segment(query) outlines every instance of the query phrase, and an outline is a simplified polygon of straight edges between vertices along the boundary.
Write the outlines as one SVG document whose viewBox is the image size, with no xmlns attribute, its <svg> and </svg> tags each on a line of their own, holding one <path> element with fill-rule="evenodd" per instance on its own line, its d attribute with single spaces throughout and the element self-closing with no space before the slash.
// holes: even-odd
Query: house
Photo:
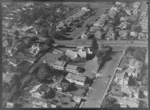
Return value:
<svg viewBox="0 0 150 110">
<path fill-rule="evenodd" d="M 142 91 L 144 96 L 147 97 L 148 97 L 148 86 L 141 85 L 140 90 L 139 88 L 139 92 Z"/>
<path fill-rule="evenodd" d="M 96 38 L 101 39 L 101 37 L 103 33 L 100 31 L 96 31 L 95 36 Z"/>
<path fill-rule="evenodd" d="M 126 30 L 120 30 L 119 33 L 121 39 L 127 39 L 128 31 Z"/>
<path fill-rule="evenodd" d="M 127 107 L 134 108 L 138 108 L 138 101 L 136 99 L 127 97 L 122 97 L 124 98 L 118 98 L 118 102 L 121 106 L 122 107 Z"/>
<path fill-rule="evenodd" d="M 134 8 L 138 9 L 141 4 L 140 2 L 134 2 L 133 4 L 133 8 Z"/>
<path fill-rule="evenodd" d="M 40 50 L 39 44 L 37 43 L 36 43 L 31 46 L 33 47 L 31 47 L 29 52 L 35 56 L 36 55 L 37 55 Z"/>
<path fill-rule="evenodd" d="M 71 50 L 67 49 L 67 52 L 66 50 L 65 55 L 71 58 L 72 59 L 78 58 L 77 57 L 77 52 L 75 52 Z"/>
<path fill-rule="evenodd" d="M 85 83 L 86 78 L 82 76 L 76 75 L 69 73 L 66 77 L 66 78 L 69 82 L 74 83 L 79 85 L 84 86 L 84 81 Z"/>
<path fill-rule="evenodd" d="M 15 67 L 17 67 L 20 62 L 17 62 L 17 60 L 13 58 L 9 59 L 6 60 L 10 63 L 8 64 L 10 64 Z"/>
<path fill-rule="evenodd" d="M 78 54 L 80 58 L 86 58 L 86 51 L 84 51 L 81 49 L 79 49 L 77 53 Z"/>
<path fill-rule="evenodd" d="M 66 71 L 76 74 L 77 74 L 77 70 L 78 66 L 71 65 L 67 65 L 65 69 L 66 69 Z"/>
<path fill-rule="evenodd" d="M 109 10 L 108 14 L 110 18 L 114 18 L 116 15 L 116 11 Z"/>
<path fill-rule="evenodd" d="M 35 86 L 28 92 L 31 93 L 32 93 L 38 90 L 42 84 L 39 84 Z"/>
<path fill-rule="evenodd" d="M 87 53 L 89 54 L 93 54 L 93 52 L 89 49 L 91 48 L 87 48 Z"/>
<path fill-rule="evenodd" d="M 136 76 L 137 76 L 137 75 L 141 69 L 143 65 L 143 62 L 135 59 L 136 58 L 132 58 L 129 62 L 129 65 L 128 65 L 130 69 L 133 69 L 134 71 L 135 72 L 131 75 Z"/>
<path fill-rule="evenodd" d="M 131 68 L 127 68 L 125 71 L 125 74 L 126 72 L 128 76 L 132 76 L 131 75 L 134 77 L 137 77 L 137 74 L 135 69 Z"/>
<path fill-rule="evenodd" d="M 13 108 L 14 107 L 14 103 L 10 102 L 7 102 L 6 104 L 6 108 Z"/>
<path fill-rule="evenodd" d="M 47 108 L 47 103 L 40 101 L 33 101 L 32 103 L 35 108 Z"/>
<path fill-rule="evenodd" d="M 41 98 L 43 95 L 38 92 L 35 92 L 31 94 L 31 96 L 37 98 Z"/>
<path fill-rule="evenodd" d="M 141 39 L 146 39 L 146 35 L 144 33 L 140 32 L 138 35 L 138 39 L 140 40 Z"/>
<path fill-rule="evenodd" d="M 114 40 L 114 35 L 115 35 L 112 28 L 108 30 L 107 35 L 108 40 L 111 40 L 109 39 Z"/>
<path fill-rule="evenodd" d="M 126 29 L 129 23 L 125 21 L 126 22 L 121 22 L 121 24 L 117 27 L 120 27 L 122 29 Z"/>
<path fill-rule="evenodd" d="M 132 97 L 132 91 L 130 87 L 126 85 L 121 87 L 121 91 L 126 94 L 130 97 Z"/>
<path fill-rule="evenodd" d="M 148 47 L 147 50 L 145 59 L 145 63 L 148 64 L 148 57 L 149 59 L 148 54 Z"/>
<path fill-rule="evenodd" d="M 81 39 L 85 40 L 89 37 L 85 34 L 85 32 L 81 35 Z"/>
<path fill-rule="evenodd" d="M 15 74 L 16 73 L 12 73 L 6 72 L 7 73 L 3 73 L 3 82 L 5 82 L 9 84 L 13 78 L 13 77 Z"/>
<path fill-rule="evenodd" d="M 130 34 L 130 36 L 134 37 L 132 38 L 137 38 L 138 33 L 136 32 L 131 31 Z"/>
<path fill-rule="evenodd" d="M 66 64 L 66 62 L 60 61 L 55 61 L 54 65 L 53 66 L 55 69 L 64 70 L 64 68 Z"/>
<path fill-rule="evenodd" d="M 74 101 L 78 103 L 82 102 L 81 101 L 81 97 L 79 96 L 74 95 L 73 98 Z"/>
<path fill-rule="evenodd" d="M 80 10 L 85 11 L 89 11 L 91 10 L 86 7 L 82 7 L 82 9 Z"/>
<path fill-rule="evenodd" d="M 29 30 L 33 29 L 33 26 L 25 26 L 21 29 L 19 29 L 25 32 Z"/>
<path fill-rule="evenodd" d="M 125 77 L 125 73 L 120 73 L 116 74 L 116 76 L 114 80 L 115 82 L 121 85 L 127 85 L 128 83 L 129 78 L 127 77 Z"/>
</svg>

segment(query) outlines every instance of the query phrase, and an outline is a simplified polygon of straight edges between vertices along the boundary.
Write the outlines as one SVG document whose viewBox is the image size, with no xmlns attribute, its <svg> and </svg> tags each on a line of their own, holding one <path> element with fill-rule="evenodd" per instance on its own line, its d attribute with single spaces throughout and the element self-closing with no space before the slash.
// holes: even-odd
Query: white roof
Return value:
<svg viewBox="0 0 150 110">
<path fill-rule="evenodd" d="M 42 84 L 39 84 L 35 86 L 30 90 L 30 93 L 32 93 L 36 91 Z"/>
<path fill-rule="evenodd" d="M 67 49 L 66 53 L 65 51 L 65 55 L 66 55 L 72 59 L 76 58 L 77 56 L 77 52 L 75 52 L 71 50 Z"/>
<path fill-rule="evenodd" d="M 86 52 L 81 50 L 79 52 L 78 50 L 78 55 L 81 57 L 86 57 Z"/>
<path fill-rule="evenodd" d="M 78 75 L 76 75 L 69 73 L 66 77 L 66 79 L 69 79 L 76 80 L 84 82 L 86 78 Z"/>
</svg>

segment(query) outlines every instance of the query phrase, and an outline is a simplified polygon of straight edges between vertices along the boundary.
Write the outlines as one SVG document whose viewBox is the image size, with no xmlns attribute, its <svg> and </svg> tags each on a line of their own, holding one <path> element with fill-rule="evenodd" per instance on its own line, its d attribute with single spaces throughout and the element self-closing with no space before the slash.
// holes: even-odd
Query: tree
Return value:
<svg viewBox="0 0 150 110">
<path fill-rule="evenodd" d="M 94 54 L 96 54 L 99 47 L 97 41 L 97 40 L 94 36 L 94 38 L 91 45 L 91 52 L 92 50 Z"/>
<path fill-rule="evenodd" d="M 133 55 L 134 58 L 136 59 L 144 62 L 145 61 L 146 49 L 141 47 L 137 47 L 134 52 Z"/>
<path fill-rule="evenodd" d="M 98 59 L 100 59 L 105 55 L 105 51 L 99 50 L 96 55 Z"/>
<path fill-rule="evenodd" d="M 55 97 L 55 92 L 52 88 L 48 88 L 44 94 L 44 96 L 43 97 L 47 99 L 50 99 Z"/>
<path fill-rule="evenodd" d="M 53 72 L 51 67 L 47 64 L 43 63 L 40 68 L 37 74 L 37 76 L 39 80 L 39 81 L 44 82 L 45 82 L 49 79 L 47 78 L 50 78 L 52 79 L 53 75 Z"/>
<path fill-rule="evenodd" d="M 115 104 L 116 106 L 117 101 L 118 100 L 109 96 L 106 96 L 102 102 L 101 107 L 102 108 L 109 108 L 114 107 Z"/>
</svg>

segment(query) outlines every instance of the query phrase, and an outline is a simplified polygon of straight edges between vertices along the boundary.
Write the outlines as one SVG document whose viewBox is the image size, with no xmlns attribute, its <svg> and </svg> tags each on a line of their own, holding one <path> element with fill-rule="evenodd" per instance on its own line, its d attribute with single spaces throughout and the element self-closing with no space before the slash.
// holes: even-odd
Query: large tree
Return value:
<svg viewBox="0 0 150 110">
<path fill-rule="evenodd" d="M 146 49 L 142 47 L 137 47 L 134 52 L 133 55 L 134 58 L 136 59 L 144 62 L 145 61 Z"/>
<path fill-rule="evenodd" d="M 94 38 L 91 45 L 91 49 L 94 53 L 95 55 L 97 52 L 99 47 L 97 41 L 97 40 L 94 36 Z"/>
<path fill-rule="evenodd" d="M 117 99 L 113 98 L 109 96 L 106 96 L 102 102 L 101 107 L 102 108 L 113 108 L 111 107 L 115 108 L 116 107 L 116 108 L 120 106 L 115 106 L 117 105 Z"/>
<path fill-rule="evenodd" d="M 38 81 L 45 82 L 50 78 L 51 80 L 54 74 L 52 69 L 48 64 L 42 63 L 44 64 L 41 64 L 40 68 L 37 74 L 37 78 L 40 80 Z"/>
</svg>

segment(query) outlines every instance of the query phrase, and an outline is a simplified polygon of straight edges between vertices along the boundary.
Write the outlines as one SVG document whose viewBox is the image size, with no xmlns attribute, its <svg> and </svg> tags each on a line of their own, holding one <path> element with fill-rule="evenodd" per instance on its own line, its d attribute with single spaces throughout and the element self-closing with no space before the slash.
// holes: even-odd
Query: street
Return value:
<svg viewBox="0 0 150 110">
<path fill-rule="evenodd" d="M 122 52 L 121 51 L 125 48 L 123 47 L 117 47 L 113 50 L 115 51 L 119 51 L 114 55 L 112 56 L 112 60 L 111 60 L 107 62 L 106 62 L 105 66 L 101 72 L 102 72 L 101 75 L 102 73 L 102 77 L 96 79 L 91 88 L 92 88 L 89 92 L 86 98 L 86 102 L 82 104 L 81 108 L 99 108 L 100 106 L 100 102 L 104 95 L 104 93 L 108 85 L 108 83 L 110 79 L 109 75 L 110 76 L 112 76 L 115 70 L 115 69 L 118 65 L 118 63 L 120 59 L 119 59 L 122 54 Z"/>
</svg>

